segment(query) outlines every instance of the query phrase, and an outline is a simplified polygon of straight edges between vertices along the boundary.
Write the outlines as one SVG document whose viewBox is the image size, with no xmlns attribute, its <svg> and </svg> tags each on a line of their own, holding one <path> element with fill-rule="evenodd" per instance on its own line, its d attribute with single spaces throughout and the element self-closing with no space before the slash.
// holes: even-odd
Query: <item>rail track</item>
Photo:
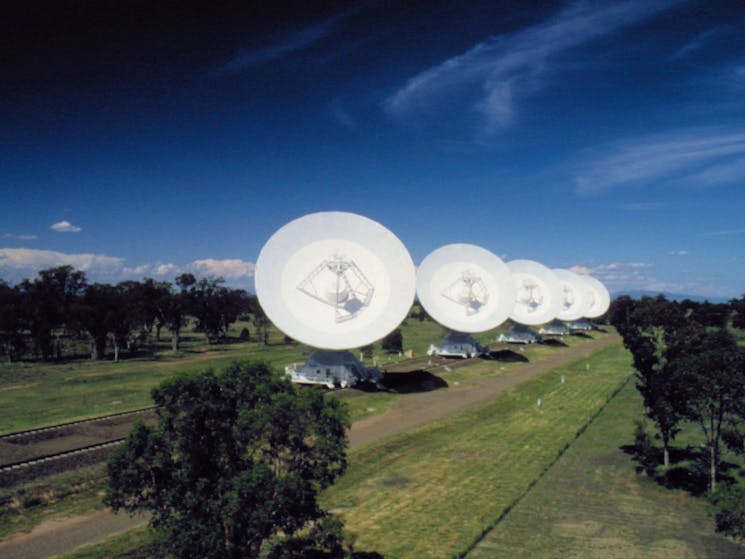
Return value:
<svg viewBox="0 0 745 559">
<path fill-rule="evenodd" d="M 151 421 L 155 418 L 154 406 L 140 409 L 41 428 L 10 433 L 0 436 L 0 487 L 6 487 L 19 482 L 92 464 L 105 460 L 116 445 L 121 444 L 136 420 Z"/>
<path fill-rule="evenodd" d="M 155 420 L 155 407 L 149 407 L 140 409 L 34 429 L 0 435 L 0 487 L 7 487 L 25 481 L 105 461 L 116 446 L 123 443 L 134 422 L 139 419 L 146 422 Z M 414 389 L 430 390 L 447 385 L 433 374 L 471 365 L 482 360 L 481 358 L 457 359 L 424 356 L 380 364 L 390 390 L 398 392 L 412 391 L 412 385 L 417 385 Z M 495 354 L 506 350 L 502 349 L 493 348 Z"/>
</svg>

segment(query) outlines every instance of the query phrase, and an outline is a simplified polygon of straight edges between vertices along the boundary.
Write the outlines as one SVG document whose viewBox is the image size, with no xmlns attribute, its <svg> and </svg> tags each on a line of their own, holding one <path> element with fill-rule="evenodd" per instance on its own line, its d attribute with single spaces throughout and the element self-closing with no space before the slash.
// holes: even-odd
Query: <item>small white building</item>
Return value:
<svg viewBox="0 0 745 559">
<path fill-rule="evenodd" d="M 351 387 L 360 382 L 367 382 L 378 385 L 383 377 L 378 368 L 366 368 L 354 355 L 351 351 L 327 351 L 319 350 L 314 352 L 306 362 L 299 367 L 295 364 L 286 366 L 284 370 L 294 383 L 323 385 L 330 389 Z"/>
<path fill-rule="evenodd" d="M 450 332 L 440 346 L 430 345 L 427 354 L 448 357 L 454 357 L 469 358 L 487 354 L 490 352 L 489 348 L 476 341 L 470 334 L 457 332 Z"/>
</svg>

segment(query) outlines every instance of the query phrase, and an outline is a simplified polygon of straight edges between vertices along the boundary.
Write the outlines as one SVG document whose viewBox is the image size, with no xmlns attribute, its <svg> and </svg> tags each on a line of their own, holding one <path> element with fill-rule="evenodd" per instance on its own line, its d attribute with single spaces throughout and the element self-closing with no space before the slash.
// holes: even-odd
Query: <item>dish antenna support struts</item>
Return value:
<svg viewBox="0 0 745 559">
<path fill-rule="evenodd" d="M 256 264 L 255 277 L 256 294 L 263 309 L 271 321 L 287 335 L 318 350 L 300 367 L 293 365 L 286 367 L 286 373 L 296 382 L 342 387 L 350 386 L 361 381 L 378 382 L 383 377 L 378 370 L 365 368 L 349 350 L 367 345 L 385 336 L 402 322 L 411 307 L 415 291 L 415 268 L 407 250 L 396 236 L 377 222 L 356 214 L 341 212 L 321 212 L 304 216 L 288 223 L 273 234 L 262 249 Z"/>
<path fill-rule="evenodd" d="M 511 275 L 505 263 L 491 252 L 475 245 L 465 244 L 451 244 L 439 248 L 432 252 L 423 260 L 418 269 L 416 282 L 419 301 L 431 317 L 450 331 L 440 346 L 431 345 L 427 353 L 431 355 L 451 356 L 467 358 L 488 353 L 489 348 L 478 343 L 470 334 L 494 328 L 506 320 L 514 304 L 514 287 Z"/>
</svg>

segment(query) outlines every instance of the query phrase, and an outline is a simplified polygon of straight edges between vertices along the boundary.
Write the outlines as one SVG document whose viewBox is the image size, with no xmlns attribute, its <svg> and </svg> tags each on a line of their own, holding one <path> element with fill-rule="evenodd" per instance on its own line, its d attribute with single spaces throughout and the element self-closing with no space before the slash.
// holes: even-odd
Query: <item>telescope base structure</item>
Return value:
<svg viewBox="0 0 745 559">
<path fill-rule="evenodd" d="M 592 322 L 586 319 L 578 319 L 580 320 L 573 321 L 567 324 L 567 325 L 572 332 L 585 332 L 592 331 L 595 327 Z"/>
<path fill-rule="evenodd" d="M 497 341 L 515 344 L 526 344 L 538 343 L 542 341 L 542 337 L 532 329 L 525 325 L 516 324 L 509 333 L 500 335 Z"/>
<path fill-rule="evenodd" d="M 486 355 L 490 353 L 490 349 L 476 341 L 470 334 L 458 332 L 450 332 L 443 341 L 440 346 L 430 345 L 426 354 L 447 357 L 458 357 L 466 359 L 482 355 Z"/>
<path fill-rule="evenodd" d="M 371 383 L 379 386 L 383 377 L 378 368 L 365 368 L 351 351 L 336 351 L 316 350 L 303 365 L 298 368 L 295 364 L 286 366 L 285 371 L 293 383 L 325 386 L 330 389 L 351 387 L 361 382 Z"/>
<path fill-rule="evenodd" d="M 570 335 L 571 331 L 567 325 L 562 321 L 555 319 L 550 323 L 539 330 L 539 334 L 546 336 L 563 336 Z"/>
</svg>

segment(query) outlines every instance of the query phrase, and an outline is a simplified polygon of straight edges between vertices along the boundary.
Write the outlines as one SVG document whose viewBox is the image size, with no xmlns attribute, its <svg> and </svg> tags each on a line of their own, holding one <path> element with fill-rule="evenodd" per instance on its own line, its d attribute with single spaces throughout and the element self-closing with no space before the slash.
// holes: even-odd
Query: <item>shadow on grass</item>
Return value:
<svg viewBox="0 0 745 559">
<path fill-rule="evenodd" d="M 624 445 L 619 448 L 625 453 L 633 457 L 637 465 L 636 469 L 637 473 L 644 473 L 660 485 L 668 489 L 683 490 L 695 496 L 704 496 L 708 490 L 709 472 L 708 456 L 706 450 L 689 446 L 684 448 L 671 447 L 670 452 L 670 465 L 666 470 L 663 465 L 663 448 L 649 447 L 642 452 L 634 445 Z M 732 483 L 739 466 L 728 462 L 721 462 L 717 471 L 717 481 L 725 483 Z"/>
<path fill-rule="evenodd" d="M 557 338 L 544 338 L 540 343 L 543 345 L 551 347 L 567 347 L 567 344 L 561 340 Z"/>
<path fill-rule="evenodd" d="M 572 336 L 587 339 L 593 339 L 593 337 L 585 332 L 578 331 L 570 333 Z"/>
<path fill-rule="evenodd" d="M 417 370 L 409 372 L 387 372 L 383 374 L 383 379 L 381 383 L 384 387 L 390 391 L 398 393 L 408 393 L 427 392 L 440 389 L 447 388 L 448 384 L 445 380 L 427 371 L 421 370 Z M 374 385 L 370 390 L 375 390 Z"/>
<path fill-rule="evenodd" d="M 489 354 L 482 357 L 483 359 L 492 360 L 503 362 L 529 362 L 528 358 L 520 353 L 507 349 L 491 351 Z"/>
</svg>

